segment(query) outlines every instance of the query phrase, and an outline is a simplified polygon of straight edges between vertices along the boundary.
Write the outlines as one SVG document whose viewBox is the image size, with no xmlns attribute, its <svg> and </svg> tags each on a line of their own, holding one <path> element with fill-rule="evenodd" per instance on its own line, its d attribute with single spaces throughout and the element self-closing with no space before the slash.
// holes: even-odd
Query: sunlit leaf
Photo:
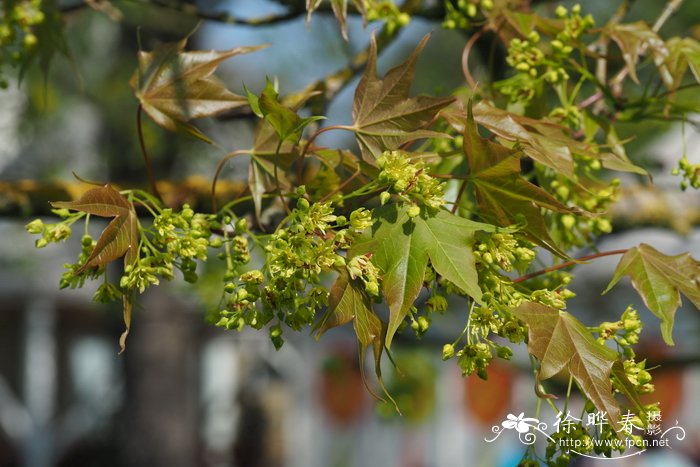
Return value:
<svg viewBox="0 0 700 467">
<path fill-rule="evenodd" d="M 76 272 L 80 273 L 89 268 L 101 266 L 124 255 L 124 267 L 133 265 L 138 260 L 139 237 L 138 220 L 132 203 L 109 185 L 91 189 L 83 194 L 78 200 L 71 202 L 52 202 L 52 207 L 69 209 L 83 212 L 96 216 L 113 218 L 100 235 L 92 252 L 86 261 Z M 130 330 L 132 309 L 133 305 L 131 296 L 125 292 L 123 296 L 123 307 L 124 322 L 126 328 L 120 338 L 120 348 L 124 351 L 126 338 Z"/>
<path fill-rule="evenodd" d="M 90 256 L 77 272 L 80 273 L 89 268 L 102 266 L 111 261 L 125 255 L 125 265 L 131 265 L 135 261 L 138 251 L 138 221 L 132 203 L 109 185 L 89 190 L 77 200 L 72 202 L 51 202 L 52 206 L 56 208 L 64 208 L 84 212 L 96 216 L 113 218 L 100 236 Z"/>
<path fill-rule="evenodd" d="M 381 271 L 383 297 L 390 310 L 386 341 L 386 346 L 390 347 L 393 336 L 416 299 L 423 285 L 428 259 L 436 272 L 454 284 L 477 301 L 481 301 L 481 296 L 472 248 L 474 231 L 495 231 L 495 226 L 474 222 L 454 215 L 442 210 L 432 214 L 411 218 L 407 214 L 407 207 L 398 207 L 393 204 L 374 210 L 375 225 L 358 240 L 348 253 L 349 257 L 372 253 L 372 261 Z"/>
<path fill-rule="evenodd" d="M 624 276 L 630 277 L 632 284 L 642 298 L 645 304 L 661 321 L 661 329 L 663 338 L 668 345 L 674 345 L 672 334 L 676 309 L 681 305 L 681 293 L 698 308 L 700 308 L 700 263 L 687 253 L 674 256 L 666 256 L 647 244 L 642 244 L 638 247 L 631 248 L 621 259 L 610 283 L 604 293 L 608 291 Z"/>
<path fill-rule="evenodd" d="M 526 302 L 513 311 L 514 315 L 527 324 L 529 330 L 528 351 L 539 360 L 540 366 L 538 373 L 538 380 L 546 380 L 564 371 L 568 372 L 576 382 L 582 392 L 601 412 L 605 412 L 612 425 L 619 431 L 620 410 L 618 402 L 614 399 L 612 383 L 610 378 L 613 367 L 620 359 L 617 352 L 597 342 L 585 326 L 570 314 L 541 304 Z M 626 381 L 626 376 L 618 371 L 615 376 Z"/>
<path fill-rule="evenodd" d="M 439 133 L 425 129 L 433 120 L 441 109 L 452 102 L 453 98 L 438 98 L 425 96 L 409 97 L 409 92 L 415 73 L 416 61 L 430 36 L 426 35 L 418 45 L 407 61 L 388 71 L 383 79 L 378 79 L 376 70 L 377 52 L 376 39 L 372 36 L 366 69 L 356 89 L 352 110 L 354 131 L 363 155 L 366 159 L 379 157 L 383 151 L 395 149 L 407 142 L 421 138 L 445 136 Z"/>
<path fill-rule="evenodd" d="M 212 116 L 231 109 L 247 105 L 247 99 L 226 89 L 222 83 L 212 75 L 220 63 L 231 57 L 256 51 L 266 46 L 240 47 L 225 51 L 184 51 L 187 39 L 172 43 L 163 44 L 151 52 L 140 51 L 138 55 L 139 67 L 129 81 L 143 109 L 159 126 L 171 131 L 188 131 L 195 135 L 201 135 L 198 130 L 188 123 L 190 119 Z"/>
</svg>

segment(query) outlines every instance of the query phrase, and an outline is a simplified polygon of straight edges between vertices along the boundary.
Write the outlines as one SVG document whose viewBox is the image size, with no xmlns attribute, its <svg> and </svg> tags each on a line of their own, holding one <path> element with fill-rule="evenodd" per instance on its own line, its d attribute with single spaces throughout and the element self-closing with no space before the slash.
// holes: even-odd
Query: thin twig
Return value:
<svg viewBox="0 0 700 467">
<path fill-rule="evenodd" d="M 464 179 L 461 184 L 456 198 L 453 207 L 452 205 L 451 214 L 455 214 L 459 206 L 459 203 L 466 189 L 468 180 Z"/>
<path fill-rule="evenodd" d="M 517 278 L 512 281 L 514 283 L 519 283 L 541 275 L 575 265 L 579 263 L 607 256 L 618 255 L 625 254 L 629 249 L 621 249 L 619 250 L 614 250 L 588 255 L 569 261 L 533 272 Z"/>
<path fill-rule="evenodd" d="M 478 85 L 476 81 L 471 74 L 469 68 L 469 58 L 471 50 L 476 42 L 483 34 L 484 30 L 482 29 L 471 36 L 465 45 L 463 50 L 461 64 L 463 73 L 467 82 L 472 89 L 476 89 Z"/>
<path fill-rule="evenodd" d="M 658 33 L 665 23 L 680 7 L 685 0 L 670 0 L 654 24 L 651 30 L 655 33 Z M 614 85 L 619 85 L 629 73 L 629 68 L 625 67 L 610 81 Z M 641 55 L 645 53 L 648 47 L 649 42 L 645 42 L 640 48 L 639 53 Z"/>
<path fill-rule="evenodd" d="M 211 189 L 211 194 L 212 212 L 217 212 L 216 187 L 220 174 L 223 169 L 225 163 L 231 159 L 239 155 L 246 154 L 250 154 L 250 151 L 244 150 L 236 150 L 226 155 L 217 166 L 212 182 Z"/>
<path fill-rule="evenodd" d="M 328 131 L 339 129 L 353 131 L 352 128 L 342 125 L 328 125 L 330 126 L 323 127 L 319 129 L 310 136 L 305 145 L 300 155 L 297 177 L 300 184 L 303 177 L 303 165 L 305 157 L 308 152 L 311 145 L 316 139 L 320 135 Z"/>
<path fill-rule="evenodd" d="M 142 127 L 142 107 L 140 103 L 137 110 L 137 130 L 140 147 L 143 155 L 146 168 L 147 176 L 153 194 L 162 202 L 162 198 L 158 190 L 157 185 L 152 166 L 146 148 Z"/>
</svg>

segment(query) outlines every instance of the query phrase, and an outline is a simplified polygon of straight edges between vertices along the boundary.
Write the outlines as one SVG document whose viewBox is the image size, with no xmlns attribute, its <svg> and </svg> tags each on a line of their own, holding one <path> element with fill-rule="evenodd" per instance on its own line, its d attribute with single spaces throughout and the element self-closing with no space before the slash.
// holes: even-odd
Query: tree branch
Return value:
<svg viewBox="0 0 700 467">
<path fill-rule="evenodd" d="M 544 274 L 562 269 L 573 266 L 579 263 L 607 256 L 618 255 L 625 254 L 628 250 L 626 249 L 619 250 L 614 250 L 587 255 L 579 258 L 533 272 L 517 278 L 512 281 L 514 284 L 519 283 Z"/>
</svg>

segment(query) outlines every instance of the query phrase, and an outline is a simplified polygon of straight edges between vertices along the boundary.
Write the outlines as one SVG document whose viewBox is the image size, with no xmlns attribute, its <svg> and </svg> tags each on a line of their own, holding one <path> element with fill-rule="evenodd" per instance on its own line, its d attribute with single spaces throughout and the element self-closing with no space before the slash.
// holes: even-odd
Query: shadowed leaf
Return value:
<svg viewBox="0 0 700 467">
<path fill-rule="evenodd" d="M 247 105 L 247 99 L 229 91 L 212 75 L 221 62 L 231 57 L 256 51 L 266 46 L 240 47 L 225 51 L 184 51 L 187 39 L 172 43 L 163 44 L 151 52 L 138 52 L 138 68 L 129 82 L 145 112 L 160 126 L 171 131 L 187 131 L 198 137 L 201 133 L 187 122 L 191 119 L 211 116 L 238 107 Z"/>
<path fill-rule="evenodd" d="M 472 111 L 470 106 L 464 136 L 464 149 L 469 165 L 471 180 L 474 186 L 481 216 L 484 220 L 503 226 L 526 223 L 523 232 L 529 240 L 548 249 L 559 256 L 566 257 L 565 253 L 559 248 L 549 234 L 541 212 L 541 208 L 559 212 L 576 212 L 577 210 L 563 205 L 547 192 L 523 178 L 521 174 L 519 152 L 483 138 L 479 135 Z"/>
</svg>

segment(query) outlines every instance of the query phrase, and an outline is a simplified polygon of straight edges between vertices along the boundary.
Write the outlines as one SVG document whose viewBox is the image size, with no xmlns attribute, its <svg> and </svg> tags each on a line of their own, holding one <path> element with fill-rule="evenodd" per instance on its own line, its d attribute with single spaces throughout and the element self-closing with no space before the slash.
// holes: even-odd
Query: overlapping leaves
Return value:
<svg viewBox="0 0 700 467">
<path fill-rule="evenodd" d="M 386 150 L 396 149 L 403 144 L 417 139 L 444 135 L 425 129 L 434 119 L 439 111 L 452 102 L 453 98 L 440 98 L 425 96 L 409 97 L 410 87 L 415 74 L 416 62 L 429 37 L 425 35 L 407 61 L 388 71 L 383 79 L 378 79 L 376 70 L 377 52 L 376 39 L 372 36 L 366 69 L 356 89 L 352 110 L 354 131 L 364 158 L 376 158 Z"/>
<path fill-rule="evenodd" d="M 661 329 L 663 338 L 668 345 L 673 345 L 672 332 L 676 311 L 681 304 L 681 293 L 697 307 L 700 308 L 700 263 L 687 253 L 674 256 L 667 256 L 647 244 L 643 244 L 627 251 L 620 261 L 613 277 L 605 292 L 609 290 L 624 276 L 630 277 L 632 284 L 642 298 L 645 304 L 661 321 Z"/>
<path fill-rule="evenodd" d="M 631 385 L 621 369 L 618 353 L 597 342 L 585 326 L 570 314 L 541 304 L 526 302 L 512 312 L 529 327 L 528 351 L 539 360 L 540 365 L 538 375 L 538 380 L 545 380 L 565 371 L 574 379 L 583 393 L 600 411 L 605 413 L 613 426 L 619 431 L 620 407 L 613 394 L 613 389 L 610 377 L 613 373 L 619 381 L 625 395 L 632 398 L 632 403 L 639 404 L 632 390 L 623 390 Z"/>
<path fill-rule="evenodd" d="M 522 231 L 529 240 L 544 247 L 561 256 L 567 256 L 555 243 L 548 231 L 540 208 L 544 208 L 558 212 L 577 212 L 577 210 L 563 205 L 547 192 L 523 178 L 521 174 L 519 151 L 504 146 L 490 141 L 480 136 L 470 106 L 464 134 L 464 151 L 467 157 L 470 173 L 470 179 L 473 183 L 481 217 L 485 220 L 503 226 L 525 223 Z"/>
</svg>

